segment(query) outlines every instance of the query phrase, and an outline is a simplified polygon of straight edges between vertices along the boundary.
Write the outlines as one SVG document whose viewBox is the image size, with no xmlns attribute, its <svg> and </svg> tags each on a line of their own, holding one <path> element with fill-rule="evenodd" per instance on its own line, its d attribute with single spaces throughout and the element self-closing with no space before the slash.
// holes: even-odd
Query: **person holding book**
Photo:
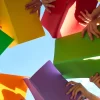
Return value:
<svg viewBox="0 0 100 100">
<path fill-rule="evenodd" d="M 99 18 L 100 12 L 100 5 L 95 9 L 94 10 L 90 15 L 86 9 L 85 12 L 87 13 L 80 12 L 81 15 L 79 15 L 79 18 L 83 20 L 84 23 L 79 23 L 82 25 L 86 26 L 82 32 L 82 37 L 84 37 L 86 31 L 87 31 L 89 36 L 92 41 L 93 39 L 93 35 L 97 37 L 98 38 L 100 38 L 100 33 L 97 28 L 98 25 L 100 25 L 100 16 Z"/>
<path fill-rule="evenodd" d="M 71 99 L 75 99 L 79 91 L 80 92 L 82 93 L 78 99 L 79 100 L 80 100 L 84 97 L 88 98 L 90 100 L 100 100 L 100 98 L 91 93 L 80 83 L 74 82 L 75 81 L 72 81 L 68 82 L 66 86 L 71 85 L 69 84 L 73 85 L 66 94 L 68 94 L 72 92 L 72 94 Z M 100 87 L 100 74 L 98 73 L 97 72 L 94 76 L 90 77 L 90 82 L 93 82 L 99 89 Z"/>
</svg>

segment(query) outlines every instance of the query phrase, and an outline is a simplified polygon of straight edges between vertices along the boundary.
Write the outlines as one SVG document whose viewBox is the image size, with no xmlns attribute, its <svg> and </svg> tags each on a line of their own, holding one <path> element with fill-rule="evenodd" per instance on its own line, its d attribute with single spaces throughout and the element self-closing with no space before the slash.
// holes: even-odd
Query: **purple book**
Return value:
<svg viewBox="0 0 100 100">
<path fill-rule="evenodd" d="M 66 93 L 69 89 L 71 86 L 71 85 L 67 87 L 66 88 L 66 83 L 69 81 L 66 81 L 59 71 L 58 71 L 52 63 L 53 62 L 49 61 L 41 67 L 30 79 L 24 79 L 25 82 L 32 93 L 35 99 L 36 100 L 70 100 L 70 98 L 71 94 L 67 95 L 66 94 Z M 79 95 L 82 93 L 79 93 L 76 99 L 77 100 Z"/>
</svg>

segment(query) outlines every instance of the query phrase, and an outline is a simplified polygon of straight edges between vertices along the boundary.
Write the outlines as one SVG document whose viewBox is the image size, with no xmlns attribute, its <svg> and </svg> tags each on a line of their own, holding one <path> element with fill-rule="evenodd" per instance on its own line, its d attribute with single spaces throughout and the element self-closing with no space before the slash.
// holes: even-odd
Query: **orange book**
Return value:
<svg viewBox="0 0 100 100">
<path fill-rule="evenodd" d="M 12 75 L 6 74 L 0 74 L 0 100 L 25 100 L 26 95 L 27 87 L 23 80 L 25 77 L 21 76 Z"/>
</svg>

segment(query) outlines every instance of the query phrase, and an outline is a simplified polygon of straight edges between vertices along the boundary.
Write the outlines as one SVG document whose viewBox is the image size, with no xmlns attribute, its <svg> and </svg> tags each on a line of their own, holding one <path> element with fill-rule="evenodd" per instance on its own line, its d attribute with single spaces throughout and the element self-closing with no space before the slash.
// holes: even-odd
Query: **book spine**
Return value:
<svg viewBox="0 0 100 100">
<path fill-rule="evenodd" d="M 36 100 L 44 100 L 44 99 L 41 95 L 38 90 L 35 86 L 34 83 L 29 80 L 30 79 L 25 78 L 24 80 L 25 82 L 32 94 L 35 99 Z"/>
</svg>

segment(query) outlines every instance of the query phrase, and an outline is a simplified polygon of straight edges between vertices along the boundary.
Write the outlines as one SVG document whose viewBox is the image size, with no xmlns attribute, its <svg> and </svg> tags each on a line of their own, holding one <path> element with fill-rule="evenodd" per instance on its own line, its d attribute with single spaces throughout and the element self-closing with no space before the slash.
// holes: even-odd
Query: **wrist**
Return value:
<svg viewBox="0 0 100 100">
<path fill-rule="evenodd" d="M 91 16 L 92 20 L 96 20 L 94 19 L 98 18 L 98 15 L 94 12 L 96 11 L 92 12 Z"/>
<path fill-rule="evenodd" d="M 88 91 L 87 91 L 85 96 L 87 97 L 85 98 L 90 98 L 91 97 L 91 93 Z"/>
<path fill-rule="evenodd" d="M 93 20 L 97 18 L 98 18 L 98 17 L 100 13 L 100 7 L 99 5 L 96 9 L 95 8 L 91 14 Z"/>
</svg>

